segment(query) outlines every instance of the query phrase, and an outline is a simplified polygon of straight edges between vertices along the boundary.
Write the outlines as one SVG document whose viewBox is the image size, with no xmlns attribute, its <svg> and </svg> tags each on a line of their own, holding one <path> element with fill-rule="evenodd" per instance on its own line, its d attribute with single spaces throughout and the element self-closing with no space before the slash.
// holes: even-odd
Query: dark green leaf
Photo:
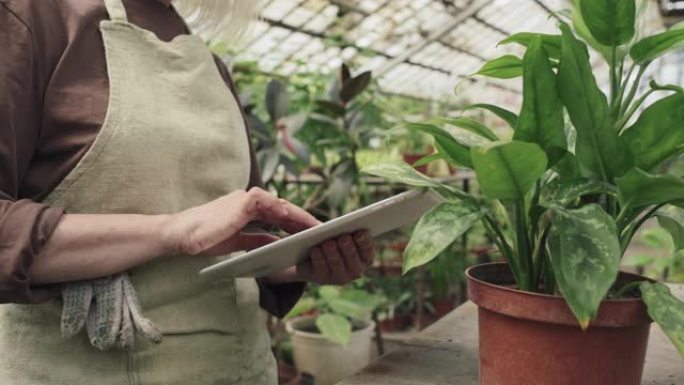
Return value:
<svg viewBox="0 0 684 385">
<path fill-rule="evenodd" d="M 599 43 L 609 46 L 617 46 L 625 44 L 631 41 L 635 34 L 636 5 L 634 0 L 580 0 L 580 6 L 583 18 L 585 23 L 592 35 Z"/>
<path fill-rule="evenodd" d="M 431 261 L 468 230 L 483 216 L 482 212 L 469 203 L 465 202 L 446 202 L 437 206 L 424 215 L 418 223 L 413 233 L 404 255 L 403 272 L 406 273 L 415 268 Z"/>
<path fill-rule="evenodd" d="M 342 117 L 345 115 L 346 111 L 345 107 L 338 103 L 333 101 L 321 100 L 316 100 L 315 102 L 322 112 L 326 113 L 334 117 Z"/>
<path fill-rule="evenodd" d="M 653 104 L 644 111 L 634 125 L 628 128 L 623 135 L 634 156 L 637 167 L 646 170 L 650 170 L 656 168 L 665 160 L 673 155 L 682 152 L 684 143 L 684 94 L 678 93 L 660 100 Z"/>
<path fill-rule="evenodd" d="M 470 158 L 470 149 L 466 146 L 460 143 L 448 132 L 442 128 L 432 124 L 422 123 L 409 123 L 405 126 L 410 129 L 425 133 L 433 136 L 436 142 L 453 161 L 458 164 L 467 167 L 472 168 L 472 162 Z"/>
<path fill-rule="evenodd" d="M 518 116 L 514 113 L 500 107 L 489 104 L 474 104 L 464 108 L 464 110 L 479 108 L 487 110 L 493 113 L 508 123 L 511 128 L 515 127 L 517 122 Z"/>
<path fill-rule="evenodd" d="M 684 302 L 674 297 L 667 286 L 661 283 L 657 283 L 643 282 L 640 287 L 643 299 L 647 306 L 649 315 L 660 326 L 676 347 L 682 357 L 684 357 Z"/>
<path fill-rule="evenodd" d="M 523 59 L 523 106 L 517 122 L 513 139 L 526 142 L 537 143 L 546 153 L 551 167 L 565 154 L 567 145 L 564 130 L 565 126 L 563 105 L 558 95 L 557 89 L 556 78 L 545 50 L 542 47 L 542 42 L 539 37 L 531 42 Z"/>
<path fill-rule="evenodd" d="M 667 206 L 657 212 L 656 216 L 661 227 L 667 231 L 670 234 L 675 251 L 684 249 L 684 209 L 673 206 Z"/>
<path fill-rule="evenodd" d="M 340 97 L 343 102 L 348 102 L 352 100 L 363 92 L 369 85 L 372 79 L 371 72 L 368 71 L 363 73 L 356 77 L 351 79 L 344 83 L 340 92 Z"/>
<path fill-rule="evenodd" d="M 498 44 L 502 45 L 514 43 L 529 47 L 530 43 L 536 39 L 541 37 L 543 44 L 543 46 L 548 56 L 555 59 L 559 59 L 561 51 L 561 35 L 553 35 L 537 33 L 522 32 L 514 34 L 503 40 Z"/>
<path fill-rule="evenodd" d="M 514 55 L 506 55 L 488 62 L 474 75 L 479 75 L 489 77 L 503 79 L 507 79 L 516 78 L 522 76 L 522 60 L 518 57 Z"/>
<path fill-rule="evenodd" d="M 342 64 L 339 75 L 340 77 L 340 84 L 344 84 L 348 82 L 351 78 L 351 73 L 349 68 L 346 64 Z"/>
<path fill-rule="evenodd" d="M 267 86 L 266 93 L 266 107 L 272 122 L 276 122 L 281 118 L 287 115 L 290 107 L 290 101 L 286 86 L 278 80 L 271 80 Z"/>
<path fill-rule="evenodd" d="M 483 124 L 473 119 L 465 117 L 460 117 L 458 118 L 435 118 L 430 121 L 431 123 L 436 124 L 450 125 L 461 128 L 481 136 L 492 141 L 500 140 L 488 127 Z"/>
<path fill-rule="evenodd" d="M 440 160 L 447 160 L 449 159 L 448 155 L 447 155 L 443 153 L 439 152 L 424 157 L 414 163 L 412 166 L 417 167 L 419 167 L 427 165 L 435 161 Z"/>
<path fill-rule="evenodd" d="M 272 147 L 274 148 L 269 148 L 259 153 L 260 162 L 262 173 L 262 177 L 265 182 L 270 181 L 273 177 L 275 173 L 280 162 L 281 153 L 278 147 Z"/>
<path fill-rule="evenodd" d="M 342 345 L 347 345 L 351 339 L 352 329 L 352 325 L 345 317 L 335 314 L 324 314 L 317 317 L 316 322 L 316 326 L 324 337 L 333 342 Z"/>
<path fill-rule="evenodd" d="M 626 209 L 631 209 L 635 210 L 644 208 L 653 205 L 667 204 L 669 203 L 681 206 L 684 201 L 684 180 L 668 175 L 658 176 L 650 174 L 638 169 L 633 169 L 621 177 L 616 180 L 619 192 L 619 197 L 621 205 Z"/>
<path fill-rule="evenodd" d="M 606 98 L 597 85 L 589 59 L 589 54 L 585 45 L 574 37 L 568 26 L 563 24 L 561 28 L 563 33 L 563 43 L 558 81 L 559 92 L 577 133 L 576 153 L 577 159 L 584 172 L 610 182 L 614 177 L 619 176 L 632 167 L 632 160 L 627 147 L 612 126 L 609 107 Z"/>
<path fill-rule="evenodd" d="M 471 155 L 481 191 L 489 198 L 504 200 L 518 200 L 523 199 L 535 183 L 546 171 L 547 157 L 541 148 L 537 144 L 514 141 L 510 142 L 495 142 L 471 148 Z"/>
<path fill-rule="evenodd" d="M 647 37 L 635 44 L 630 51 L 630 55 L 635 62 L 642 64 L 650 62 L 671 51 L 677 49 L 684 47 L 684 29 L 671 29 L 665 32 Z"/>
<path fill-rule="evenodd" d="M 561 291 L 582 328 L 586 329 L 592 319 L 596 316 L 599 307 L 617 277 L 621 255 L 621 249 L 615 222 L 601 207 L 595 204 L 589 204 L 579 209 L 573 210 L 558 208 L 553 209 L 552 225 L 548 241 L 548 247 L 554 273 Z"/>
<path fill-rule="evenodd" d="M 610 58 L 612 49 L 608 46 L 601 44 L 594 38 L 585 22 L 585 19 L 580 6 L 580 0 L 572 0 L 573 4 L 572 17 L 573 25 L 577 34 L 589 44 L 593 48 L 599 52 L 607 60 Z"/>
<path fill-rule="evenodd" d="M 574 154 L 567 152 L 553 168 L 554 171 L 558 173 L 561 179 L 566 180 L 580 179 L 582 176 L 580 171 L 580 167 Z"/>
</svg>

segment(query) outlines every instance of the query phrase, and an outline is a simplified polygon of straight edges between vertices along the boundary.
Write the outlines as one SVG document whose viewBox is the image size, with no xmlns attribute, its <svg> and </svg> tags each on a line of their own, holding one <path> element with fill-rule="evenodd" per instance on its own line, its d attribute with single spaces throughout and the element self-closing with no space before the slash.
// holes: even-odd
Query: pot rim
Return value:
<svg viewBox="0 0 684 385">
<path fill-rule="evenodd" d="M 577 319 L 564 297 L 560 296 L 528 292 L 504 286 L 506 281 L 513 282 L 512 273 L 507 263 L 496 262 L 477 265 L 469 268 L 466 272 L 469 298 L 479 307 L 480 311 L 488 311 L 515 318 L 551 324 L 579 327 Z M 630 298 L 626 299 L 605 299 L 601 303 L 596 316 L 592 321 L 589 329 L 600 327 L 630 327 L 652 322 L 647 312 L 645 304 L 641 298 Z M 618 279 L 629 280 L 648 280 L 648 278 L 625 272 L 621 272 Z M 495 282 L 500 278 L 500 283 L 490 282 L 476 272 L 488 273 Z"/>
<path fill-rule="evenodd" d="M 563 296 L 540 293 L 525 291 L 504 286 L 488 282 L 484 280 L 477 278 L 472 275 L 472 271 L 482 268 L 493 266 L 501 266 L 505 265 L 508 266 L 508 263 L 504 262 L 490 262 L 475 265 L 466 269 L 465 273 L 467 278 L 480 284 L 498 290 L 502 290 L 527 296 L 551 299 L 561 299 L 565 301 Z M 626 303 L 642 302 L 642 297 L 637 298 L 604 299 L 603 302 Z M 637 275 L 629 272 L 619 271 L 621 275 L 640 279 L 646 281 L 654 282 L 654 280 L 649 278 Z"/>
<path fill-rule="evenodd" d="M 325 339 L 321 333 L 314 333 L 301 330 L 297 329 L 294 325 L 300 322 L 313 321 L 319 316 L 317 315 L 307 315 L 305 316 L 299 316 L 286 321 L 285 326 L 288 333 L 292 335 L 296 335 L 309 338 L 316 339 Z M 365 325 L 360 329 L 356 330 L 352 330 L 352 336 L 358 334 L 372 330 L 375 326 L 375 322 L 371 320 L 372 321 L 362 321 L 354 320 L 351 322 L 356 322 Z"/>
</svg>

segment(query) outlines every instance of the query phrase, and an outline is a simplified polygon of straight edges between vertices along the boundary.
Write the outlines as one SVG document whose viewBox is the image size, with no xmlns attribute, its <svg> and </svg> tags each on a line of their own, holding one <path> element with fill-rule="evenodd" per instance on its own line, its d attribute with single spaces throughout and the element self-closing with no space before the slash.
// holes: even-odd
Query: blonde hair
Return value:
<svg viewBox="0 0 684 385">
<path fill-rule="evenodd" d="M 262 0 L 175 0 L 174 4 L 179 12 L 187 21 L 190 27 L 194 32 L 212 39 L 220 37 L 232 44 L 239 44 L 246 35 L 253 21 L 257 19 L 262 5 Z"/>
</svg>

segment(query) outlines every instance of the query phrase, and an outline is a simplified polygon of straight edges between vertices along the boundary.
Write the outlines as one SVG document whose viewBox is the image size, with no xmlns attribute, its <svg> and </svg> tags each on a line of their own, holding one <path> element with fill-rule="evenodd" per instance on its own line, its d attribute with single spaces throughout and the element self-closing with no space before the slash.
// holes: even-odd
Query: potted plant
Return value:
<svg viewBox="0 0 684 385">
<path fill-rule="evenodd" d="M 684 224 L 671 210 L 679 212 L 684 202 L 684 179 L 660 173 L 660 165 L 684 149 L 684 91 L 680 85 L 660 85 L 652 81 L 648 90 L 638 96 L 646 69 L 653 60 L 684 43 L 684 29 L 676 27 L 653 36 L 639 37 L 637 24 L 647 1 L 623 0 L 574 0 L 572 15 L 559 24 L 559 34 L 520 33 L 505 39 L 502 44 L 518 43 L 526 48 L 523 59 L 509 55 L 486 64 L 479 74 L 504 78 L 523 78 L 523 100 L 519 115 L 494 105 L 477 105 L 503 118 L 514 130 L 511 140 L 503 140 L 483 124 L 463 124 L 458 120 L 442 119 L 408 126 L 434 136 L 438 152 L 434 156 L 474 170 L 482 196 L 471 195 L 452 186 L 437 183 L 404 164 L 374 165 L 365 171 L 403 183 L 437 191 L 447 200 L 426 214 L 418 224 L 405 253 L 404 271 L 428 262 L 477 222 L 481 222 L 508 263 L 476 266 L 467 271 L 470 298 L 479 306 L 481 385 L 555 384 L 640 385 L 651 318 L 660 325 L 684 356 L 684 304 L 672 295 L 666 285 L 619 271 L 620 261 L 636 232 L 651 217 L 667 218 L 677 249 L 684 247 L 681 237 Z M 597 84 L 587 45 L 594 47 L 607 62 L 610 78 L 607 96 Z M 644 109 L 645 99 L 656 100 Z"/>
<path fill-rule="evenodd" d="M 313 375 L 316 385 L 332 385 L 343 378 L 355 373 L 370 363 L 372 358 L 372 337 L 375 325 L 371 318 L 372 312 L 384 302 L 384 298 L 353 287 L 338 288 L 331 286 L 322 286 L 317 291 L 317 296 L 303 298 L 289 315 L 286 327 L 291 336 L 295 363 L 299 371 Z"/>
</svg>

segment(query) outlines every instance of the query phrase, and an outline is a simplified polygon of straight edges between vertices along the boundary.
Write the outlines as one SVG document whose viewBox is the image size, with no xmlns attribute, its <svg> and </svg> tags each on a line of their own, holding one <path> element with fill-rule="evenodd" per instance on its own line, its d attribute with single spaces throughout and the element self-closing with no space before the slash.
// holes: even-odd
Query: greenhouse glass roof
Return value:
<svg viewBox="0 0 684 385">
<path fill-rule="evenodd" d="M 356 70 L 372 70 L 382 90 L 391 93 L 429 99 L 440 99 L 453 94 L 457 84 L 461 97 L 512 105 L 520 98 L 520 81 L 475 78 L 464 81 L 481 67 L 485 61 L 509 53 L 520 53 L 519 48 L 511 45 L 497 47 L 497 43 L 512 33 L 523 31 L 555 33 L 558 21 L 552 13 L 568 7 L 569 0 L 266 0 L 263 14 L 245 48 L 238 56 L 238 60 L 255 60 L 262 71 L 286 76 L 298 72 L 328 73 L 339 67 L 343 61 L 352 64 Z"/>
</svg>

